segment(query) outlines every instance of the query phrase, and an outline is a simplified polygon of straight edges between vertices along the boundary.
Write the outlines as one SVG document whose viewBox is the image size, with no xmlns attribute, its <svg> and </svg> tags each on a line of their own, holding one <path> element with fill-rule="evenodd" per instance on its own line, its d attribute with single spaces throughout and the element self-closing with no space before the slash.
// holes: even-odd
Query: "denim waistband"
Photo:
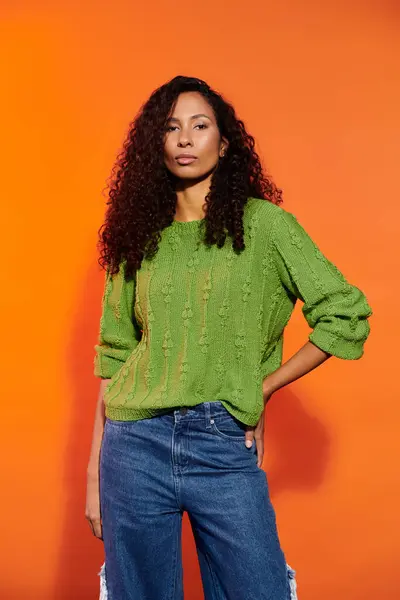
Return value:
<svg viewBox="0 0 400 600">
<path fill-rule="evenodd" d="M 221 401 L 206 401 L 193 406 L 184 406 L 167 409 L 161 409 L 159 413 L 160 416 L 169 416 L 176 421 L 183 420 L 204 420 L 209 421 L 213 416 L 224 415 L 228 412 Z"/>
</svg>

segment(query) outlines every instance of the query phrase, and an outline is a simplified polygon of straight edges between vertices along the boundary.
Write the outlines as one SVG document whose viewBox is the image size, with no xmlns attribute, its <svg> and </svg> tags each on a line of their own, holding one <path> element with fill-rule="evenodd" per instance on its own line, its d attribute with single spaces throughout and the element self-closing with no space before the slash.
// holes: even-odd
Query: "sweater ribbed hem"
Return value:
<svg viewBox="0 0 400 600">
<path fill-rule="evenodd" d="M 108 407 L 106 404 L 105 409 L 105 416 L 112 420 L 133 421 L 151 418 L 158 415 L 164 411 L 157 409 L 142 409 L 138 408 L 116 407 Z"/>
<path fill-rule="evenodd" d="M 122 407 L 113 407 L 105 406 L 105 416 L 111 420 L 128 421 L 133 421 L 152 418 L 152 417 L 159 416 L 164 413 L 180 408 L 182 406 L 171 407 L 167 409 L 146 409 Z M 250 426 L 255 426 L 258 422 L 260 418 L 260 414 L 252 412 L 246 414 L 246 421 L 243 420 L 243 414 L 236 413 L 236 411 L 232 411 L 231 407 L 222 402 L 225 407 L 233 416 Z M 189 408 L 194 406 L 186 405 Z"/>
</svg>

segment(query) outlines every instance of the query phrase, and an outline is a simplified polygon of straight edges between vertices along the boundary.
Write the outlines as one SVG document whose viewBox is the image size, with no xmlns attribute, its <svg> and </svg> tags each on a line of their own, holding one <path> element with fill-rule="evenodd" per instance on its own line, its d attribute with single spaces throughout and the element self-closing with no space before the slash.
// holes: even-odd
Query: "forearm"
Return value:
<svg viewBox="0 0 400 600">
<path fill-rule="evenodd" d="M 105 416 L 103 396 L 105 388 L 111 379 L 101 379 L 98 398 L 96 407 L 93 431 L 92 440 L 92 445 L 87 470 L 87 475 L 97 477 L 98 474 L 100 451 L 104 429 Z"/>
<path fill-rule="evenodd" d="M 303 347 L 280 367 L 270 375 L 263 380 L 263 393 L 267 397 L 279 389 L 300 378 L 314 369 L 328 359 L 331 355 L 325 352 L 309 341 Z"/>
</svg>

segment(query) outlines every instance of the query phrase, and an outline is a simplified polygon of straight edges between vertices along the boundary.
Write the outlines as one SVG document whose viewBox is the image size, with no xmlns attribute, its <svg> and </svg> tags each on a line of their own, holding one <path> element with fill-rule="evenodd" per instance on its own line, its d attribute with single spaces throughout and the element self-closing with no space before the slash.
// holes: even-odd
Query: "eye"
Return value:
<svg viewBox="0 0 400 600">
<path fill-rule="evenodd" d="M 203 129 L 207 128 L 207 125 L 203 124 L 199 124 L 194 127 L 197 128 Z"/>
<path fill-rule="evenodd" d="M 166 131 L 169 132 L 173 131 L 178 128 L 176 127 L 178 126 L 173 126 L 171 125 L 166 127 Z"/>
</svg>

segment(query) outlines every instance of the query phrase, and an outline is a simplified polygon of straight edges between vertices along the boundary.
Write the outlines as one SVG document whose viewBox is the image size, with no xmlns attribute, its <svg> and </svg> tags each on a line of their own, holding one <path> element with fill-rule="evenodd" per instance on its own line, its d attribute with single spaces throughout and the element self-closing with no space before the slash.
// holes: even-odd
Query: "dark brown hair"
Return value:
<svg viewBox="0 0 400 600">
<path fill-rule="evenodd" d="M 220 132 L 230 143 L 213 174 L 210 190 L 206 198 L 204 243 L 224 246 L 227 234 L 231 236 L 233 247 L 237 250 L 244 250 L 243 227 L 242 219 L 244 207 L 249 197 L 258 197 L 279 205 L 282 201 L 281 192 L 263 172 L 260 160 L 255 150 L 254 138 L 247 133 L 243 122 L 237 118 L 233 106 L 205 82 L 196 78 L 177 76 L 154 91 L 129 127 L 128 134 L 111 173 L 105 221 L 99 230 L 99 264 L 113 274 L 117 272 L 122 261 L 126 261 L 125 274 L 130 276 L 138 269 L 144 256 L 151 257 L 156 253 L 161 231 L 173 222 L 176 204 L 176 196 L 173 177 L 164 164 L 164 136 L 167 121 L 180 93 L 194 91 L 202 94 L 214 111 Z"/>
</svg>

